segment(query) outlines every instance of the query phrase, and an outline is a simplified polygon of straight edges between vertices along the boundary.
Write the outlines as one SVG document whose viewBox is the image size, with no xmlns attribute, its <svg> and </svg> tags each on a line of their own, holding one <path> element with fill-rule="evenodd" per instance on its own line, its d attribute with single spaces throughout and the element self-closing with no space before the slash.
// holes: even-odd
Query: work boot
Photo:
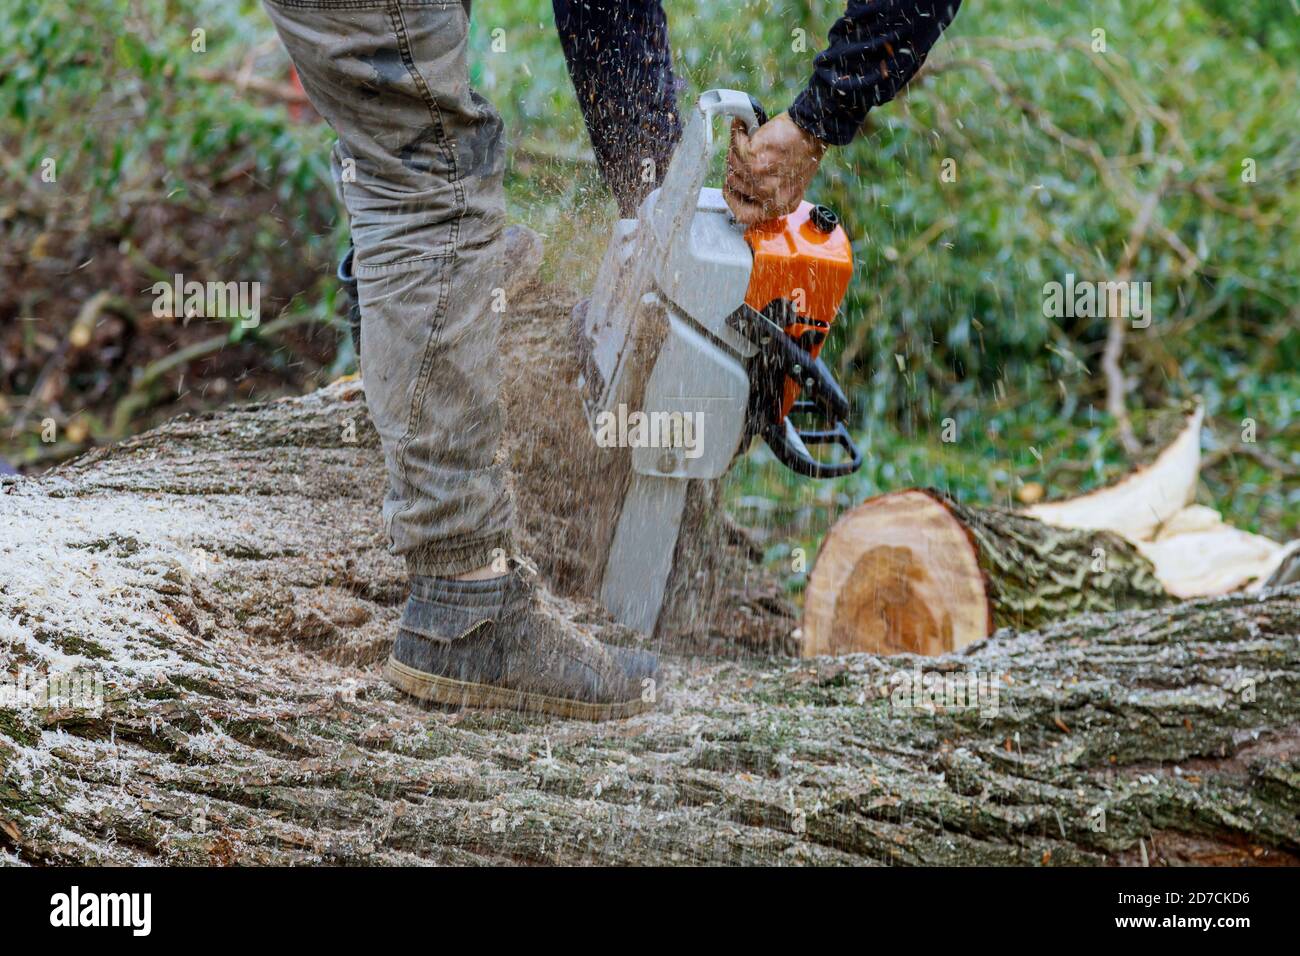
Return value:
<svg viewBox="0 0 1300 956">
<path fill-rule="evenodd" d="M 477 582 L 415 576 L 394 647 L 384 671 L 386 679 L 399 689 L 423 701 L 461 707 L 526 711 L 587 720 L 622 719 L 653 707 L 654 692 L 643 694 L 643 678 L 656 679 L 658 664 L 639 651 L 614 651 L 591 637 L 580 635 L 573 626 L 540 604 L 522 570 L 517 569 L 502 577 Z"/>
</svg>

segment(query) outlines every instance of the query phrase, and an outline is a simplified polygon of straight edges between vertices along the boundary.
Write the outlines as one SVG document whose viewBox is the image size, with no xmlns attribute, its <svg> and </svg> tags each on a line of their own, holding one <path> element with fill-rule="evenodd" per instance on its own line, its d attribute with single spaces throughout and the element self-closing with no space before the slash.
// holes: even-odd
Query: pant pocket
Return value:
<svg viewBox="0 0 1300 956">
<path fill-rule="evenodd" d="M 467 202 L 462 177 L 462 129 L 481 115 L 468 87 L 467 18 L 459 0 L 266 0 L 266 7 L 315 108 L 338 135 L 335 171 L 353 229 L 357 274 L 418 259 L 452 255 Z"/>
</svg>

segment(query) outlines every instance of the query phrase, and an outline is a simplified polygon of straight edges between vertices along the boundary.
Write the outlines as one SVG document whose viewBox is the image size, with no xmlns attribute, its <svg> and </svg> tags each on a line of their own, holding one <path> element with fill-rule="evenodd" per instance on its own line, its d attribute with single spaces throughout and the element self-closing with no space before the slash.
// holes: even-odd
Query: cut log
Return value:
<svg viewBox="0 0 1300 956">
<path fill-rule="evenodd" d="M 805 594 L 802 652 L 806 657 L 864 652 L 890 654 L 906 652 L 933 655 L 959 650 L 1003 627 L 1031 629 L 1078 613 L 1159 606 L 1170 601 L 1147 560 L 1121 538 L 1108 532 L 1057 529 L 1013 511 L 968 508 L 937 492 L 916 489 L 876 496 L 849 511 L 834 525 L 821 546 Z"/>
<path fill-rule="evenodd" d="M 1115 531 L 1130 540 L 1153 540 L 1161 526 L 1193 501 L 1198 478 L 1200 455 L 1200 433 L 1204 412 L 1199 405 L 1170 444 L 1163 448 L 1151 463 L 1135 470 L 1114 484 L 1064 501 L 1039 504 L 1027 509 L 1027 514 L 1056 527 Z"/>
<path fill-rule="evenodd" d="M 1180 598 L 1198 597 L 1225 594 L 1246 586 L 1261 588 L 1275 575 L 1279 574 L 1287 557 L 1295 552 L 1300 541 L 1284 547 L 1266 537 L 1241 530 L 1225 523 L 1219 512 L 1205 506 L 1191 505 L 1174 515 L 1161 527 L 1154 540 L 1133 542 L 1140 552 L 1152 562 L 1160 579 L 1169 592 Z"/>
</svg>

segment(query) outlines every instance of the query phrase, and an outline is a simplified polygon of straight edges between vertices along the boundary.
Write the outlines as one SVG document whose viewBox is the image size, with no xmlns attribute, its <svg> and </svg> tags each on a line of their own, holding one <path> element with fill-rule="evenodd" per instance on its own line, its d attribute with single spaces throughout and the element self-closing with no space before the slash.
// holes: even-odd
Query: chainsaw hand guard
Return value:
<svg viewBox="0 0 1300 956">
<path fill-rule="evenodd" d="M 826 363 L 801 346 L 772 315 L 789 318 L 789 303 L 777 299 L 762 314 L 742 306 L 739 324 L 761 348 L 750 364 L 751 390 L 750 420 L 755 432 L 763 438 L 781 463 L 802 476 L 820 479 L 841 477 L 856 472 L 864 460 L 845 423 L 850 411 L 848 399 Z M 848 454 L 848 459 L 840 462 L 823 461 L 812 454 L 807 446 L 837 444 Z M 817 416 L 824 427 L 804 430 L 795 426 L 789 415 Z M 781 410 L 788 383 L 797 388 L 798 397 L 785 415 Z"/>
<path fill-rule="evenodd" d="M 862 453 L 853 441 L 843 421 L 836 421 L 831 429 L 798 430 L 787 417 L 778 423 L 769 424 L 762 432 L 762 437 L 779 461 L 797 474 L 816 479 L 825 479 L 841 477 L 854 473 L 862 464 Z M 812 455 L 808 449 L 809 445 L 833 444 L 839 444 L 849 456 L 849 460 L 833 463 L 824 461 Z M 816 408 L 812 402 L 797 402 L 793 412 L 812 411 Z M 799 406 L 806 404 L 810 407 L 804 409 Z"/>
</svg>

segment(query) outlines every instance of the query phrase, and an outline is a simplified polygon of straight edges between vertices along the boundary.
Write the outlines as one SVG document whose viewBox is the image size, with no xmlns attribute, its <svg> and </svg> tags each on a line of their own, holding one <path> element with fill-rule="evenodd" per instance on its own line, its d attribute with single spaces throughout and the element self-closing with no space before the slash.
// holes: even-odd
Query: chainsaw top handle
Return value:
<svg viewBox="0 0 1300 956">
<path fill-rule="evenodd" d="M 702 94 L 697 103 L 698 110 L 704 119 L 705 148 L 712 146 L 714 141 L 714 121 L 719 115 L 741 120 L 750 134 L 767 121 L 767 116 L 757 98 L 748 93 L 727 89 L 713 89 Z"/>
<path fill-rule="evenodd" d="M 671 251 L 676 244 L 688 241 L 701 190 L 704 185 L 715 139 L 715 121 L 719 116 L 740 120 L 751 135 L 768 117 L 756 99 L 747 93 L 728 89 L 713 89 L 700 94 L 694 107 L 686 117 L 682 137 L 673 154 L 660 186 L 651 218 L 651 223 L 660 248 Z"/>
</svg>

